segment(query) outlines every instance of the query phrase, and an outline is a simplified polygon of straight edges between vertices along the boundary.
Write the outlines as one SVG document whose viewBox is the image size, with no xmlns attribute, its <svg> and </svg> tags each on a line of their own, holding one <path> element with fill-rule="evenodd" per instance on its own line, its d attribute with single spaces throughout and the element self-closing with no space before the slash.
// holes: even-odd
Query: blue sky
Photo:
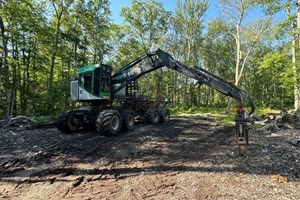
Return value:
<svg viewBox="0 0 300 200">
<path fill-rule="evenodd" d="M 110 0 L 111 4 L 112 17 L 112 21 L 119 24 L 120 23 L 122 22 L 122 17 L 120 16 L 120 12 L 123 7 L 130 7 L 131 3 L 131 0 Z M 206 14 L 205 19 L 209 19 L 214 17 L 218 14 L 217 1 L 218 0 L 210 0 L 209 3 L 209 8 Z M 169 11 L 174 11 L 176 4 L 176 0 L 158 0 L 156 1 L 162 2 L 165 9 Z"/>
</svg>

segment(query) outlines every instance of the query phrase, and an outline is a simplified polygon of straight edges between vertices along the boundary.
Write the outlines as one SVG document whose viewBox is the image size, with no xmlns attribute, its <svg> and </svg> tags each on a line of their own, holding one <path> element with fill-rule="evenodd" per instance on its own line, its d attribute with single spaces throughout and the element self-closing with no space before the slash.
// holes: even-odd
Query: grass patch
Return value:
<svg viewBox="0 0 300 200">
<path fill-rule="evenodd" d="M 280 112 L 280 110 L 273 109 L 269 108 L 257 108 L 254 113 L 254 114 L 259 115 L 270 113 L 274 113 L 279 114 Z"/>
<path fill-rule="evenodd" d="M 231 109 L 229 114 L 225 114 L 225 107 L 227 106 L 221 107 L 205 106 L 197 107 L 185 108 L 178 106 L 174 106 L 169 108 L 170 110 L 172 115 L 190 114 L 201 114 L 206 115 L 209 117 L 213 118 L 218 122 L 224 124 L 232 124 L 233 121 L 234 123 L 235 113 L 235 108 L 233 108 Z"/>
<path fill-rule="evenodd" d="M 35 124 L 40 124 L 53 123 L 57 121 L 57 116 L 40 116 L 39 117 L 35 117 L 31 118 L 33 119 Z"/>
<path fill-rule="evenodd" d="M 236 114 L 231 114 L 231 113 L 228 115 L 224 114 L 220 115 L 222 114 L 212 114 L 212 117 L 218 122 L 224 124 L 230 124 L 234 123 L 235 115 Z"/>
<path fill-rule="evenodd" d="M 172 115 L 189 114 L 201 114 L 205 115 L 206 114 L 213 118 L 218 122 L 222 123 L 223 124 L 231 124 L 234 122 L 236 111 L 236 107 L 234 106 L 231 107 L 230 112 L 229 114 L 225 114 L 225 111 L 226 105 L 222 106 L 224 107 L 218 106 L 201 106 L 197 107 L 185 108 L 178 106 L 173 106 L 169 108 L 171 112 Z M 256 108 L 254 115 L 261 115 L 269 113 L 280 113 L 280 110 L 273 109 L 269 108 Z"/>
</svg>

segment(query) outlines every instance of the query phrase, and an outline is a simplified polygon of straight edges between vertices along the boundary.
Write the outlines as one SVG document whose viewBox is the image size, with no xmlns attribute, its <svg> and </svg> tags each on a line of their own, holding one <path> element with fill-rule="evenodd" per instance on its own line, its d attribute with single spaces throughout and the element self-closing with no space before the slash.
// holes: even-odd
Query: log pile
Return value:
<svg viewBox="0 0 300 200">
<path fill-rule="evenodd" d="M 31 125 L 35 122 L 34 120 L 25 116 L 19 116 L 15 117 L 10 117 L 6 119 L 2 120 L 0 120 L 0 131 L 6 130 L 9 129 L 23 129 L 30 126 Z"/>
<path fill-rule="evenodd" d="M 288 129 L 291 134 L 290 138 L 289 139 L 289 143 L 293 145 L 294 146 L 300 147 L 300 111 L 294 112 L 283 112 L 283 111 L 277 114 L 271 113 L 273 114 L 268 114 L 260 116 L 254 116 L 253 119 L 255 120 L 255 124 L 263 126 L 257 130 L 263 133 L 269 133 L 274 136 L 274 132 L 281 132 L 281 134 L 283 130 L 285 133 Z"/>
<path fill-rule="evenodd" d="M 293 129 L 300 130 L 300 111 L 292 112 L 281 111 L 280 113 L 273 113 L 265 114 L 261 116 L 254 116 L 255 123 L 262 126 L 263 127 L 258 130 L 270 132 L 275 132 L 279 131 L 283 129 Z"/>
</svg>

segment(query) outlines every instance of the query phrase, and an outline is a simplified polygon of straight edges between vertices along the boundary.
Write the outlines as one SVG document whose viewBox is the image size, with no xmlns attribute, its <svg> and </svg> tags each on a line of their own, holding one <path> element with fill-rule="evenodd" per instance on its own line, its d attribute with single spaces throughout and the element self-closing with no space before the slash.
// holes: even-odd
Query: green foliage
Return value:
<svg viewBox="0 0 300 200">
<path fill-rule="evenodd" d="M 174 42 L 176 43 L 171 43 L 171 50 L 175 52 L 175 58 L 178 59 L 186 65 L 192 67 L 196 66 L 197 67 L 200 65 L 201 61 L 200 51 L 203 39 L 203 32 L 204 26 L 203 17 L 208 7 L 208 2 L 204 0 L 187 0 L 183 1 L 176 1 L 176 7 L 174 15 L 172 18 L 172 26 L 173 33 L 170 35 L 175 39 Z M 177 94 L 175 96 L 178 100 L 181 92 L 181 102 L 183 107 L 187 107 L 199 104 L 199 90 L 195 89 L 191 87 L 193 81 L 185 77 L 180 74 L 178 75 L 176 74 L 174 78 L 174 82 L 178 83 L 179 89 L 175 85 L 172 92 Z"/>
<path fill-rule="evenodd" d="M 76 72 L 77 67 L 89 63 L 100 62 L 108 52 L 109 48 L 109 18 L 110 14 L 108 1 L 87 1 L 81 0 L 75 1 L 71 0 L 39 1 L 27 0 L 23 1 L 16 0 L 4 1 L 0 10 L 1 16 L 4 22 L 6 38 L 9 50 L 7 55 L 9 80 L 0 79 L 0 99 L 2 99 L 15 102 L 13 106 L 13 115 L 22 114 L 31 116 L 36 115 L 55 115 L 70 106 L 69 83 L 74 76 Z M 2 117 L 5 116 L 5 110 L 1 109 L 0 113 Z M 2 62 L 0 62 L 0 78 L 2 74 Z M 2 108 L 10 109 L 6 103 Z M 1 61 L 4 55 L 2 53 Z M 5 88 L 1 87 L 6 84 Z"/>
<path fill-rule="evenodd" d="M 202 67 L 230 82 L 234 80 L 234 70 L 236 55 L 235 39 L 232 35 L 236 28 L 218 17 L 208 20 L 204 17 L 209 5 L 207 0 L 177 0 L 175 10 L 171 12 L 165 10 L 161 1 L 153 0 L 131 0 L 131 6 L 122 9 L 121 14 L 124 22 L 119 25 L 111 23 L 110 1 L 106 0 L 38 0 L 7 0 L 0 3 L 0 14 L 4 27 L 0 35 L 0 118 L 6 117 L 10 108 L 13 115 L 44 116 L 49 115 L 56 116 L 63 110 L 71 108 L 69 89 L 69 83 L 76 75 L 77 70 L 80 66 L 96 63 L 107 63 L 114 66 L 114 73 L 122 67 L 148 52 L 161 48 L 170 53 L 174 58 L 191 67 Z M 257 107 L 265 108 L 291 108 L 294 100 L 293 93 L 294 75 L 291 62 L 291 51 L 292 23 L 296 18 L 295 12 L 287 16 L 275 17 L 289 9 L 295 11 L 295 1 L 266 1 L 255 0 L 246 2 L 246 8 L 258 8 L 275 16 L 272 28 L 261 37 L 264 39 L 253 44 L 253 36 L 258 29 L 252 27 L 262 27 L 261 18 L 249 25 L 247 19 L 242 23 L 250 26 L 243 26 L 243 41 L 242 48 L 255 46 L 250 54 L 240 86 L 250 93 Z M 230 116 L 223 116 L 224 109 L 228 98 L 206 86 L 196 88 L 193 81 L 174 71 L 164 68 L 140 78 L 140 85 L 141 93 L 152 98 L 173 100 L 175 105 L 171 109 L 173 113 L 210 113 L 221 120 L 234 119 L 234 108 Z M 6 43 L 9 50 L 5 56 L 4 48 Z M 221 0 L 225 3 L 233 3 L 238 1 Z M 230 6 L 223 11 L 230 12 Z M 255 112 L 268 112 L 263 109 Z"/>
<path fill-rule="evenodd" d="M 188 40 L 192 38 L 197 38 L 201 33 L 203 29 L 203 23 L 201 19 L 204 15 L 207 10 L 208 6 L 208 2 L 204 0 L 191 0 L 181 1 L 177 0 L 176 3 L 175 15 L 173 20 L 174 26 L 174 30 L 182 35 L 182 37 Z"/>
<path fill-rule="evenodd" d="M 148 53 L 149 51 L 153 51 L 156 46 L 162 38 L 168 29 L 168 24 L 171 13 L 167 11 L 163 8 L 162 4 L 154 0 L 145 1 L 141 0 L 131 0 L 131 7 L 123 8 L 121 12 L 121 16 L 123 16 L 125 25 L 124 28 L 126 33 L 138 39 L 138 40 L 143 47 L 144 53 Z"/>
<path fill-rule="evenodd" d="M 33 117 L 32 119 L 34 122 L 34 124 L 40 124 L 51 123 L 55 123 L 57 121 L 57 117 L 59 116 L 39 116 L 37 117 Z"/>
<path fill-rule="evenodd" d="M 203 59 L 204 63 L 208 70 L 221 77 L 228 80 L 233 80 L 234 69 L 235 68 L 231 67 L 235 65 L 235 58 L 231 55 L 235 55 L 235 43 L 234 38 L 229 35 L 228 32 L 233 31 L 231 27 L 226 23 L 220 19 L 216 18 L 217 19 L 213 19 L 208 23 L 207 32 L 204 37 L 203 48 L 201 48 L 201 56 Z"/>
<path fill-rule="evenodd" d="M 121 58 L 122 63 L 128 63 L 132 61 L 132 56 L 138 57 L 146 54 L 146 53 L 154 51 L 162 45 L 164 37 L 168 30 L 171 13 L 163 8 L 163 4 L 154 0 L 147 1 L 139 0 L 131 0 L 131 7 L 126 7 L 121 10 L 121 15 L 124 19 L 124 23 L 122 25 L 122 31 L 127 34 L 122 38 L 124 39 L 123 43 L 119 46 L 117 58 Z M 163 98 L 160 92 L 162 88 L 162 77 L 160 71 L 156 71 L 151 74 L 148 74 L 141 78 L 139 82 L 142 93 L 147 96 L 153 98 Z"/>
<path fill-rule="evenodd" d="M 285 107 L 291 105 L 293 102 L 293 87 L 294 83 L 293 78 L 292 67 L 290 59 L 287 51 L 285 49 L 272 52 L 268 53 L 262 57 L 261 61 L 257 64 L 260 64 L 256 73 L 258 76 L 268 80 L 268 83 L 265 83 L 264 86 L 267 90 L 272 91 L 274 96 L 270 95 L 270 99 L 267 105 L 273 107 Z M 282 95 L 282 98 L 276 94 L 278 90 L 278 93 Z M 280 102 L 280 97 L 283 101 L 281 106 Z"/>
</svg>

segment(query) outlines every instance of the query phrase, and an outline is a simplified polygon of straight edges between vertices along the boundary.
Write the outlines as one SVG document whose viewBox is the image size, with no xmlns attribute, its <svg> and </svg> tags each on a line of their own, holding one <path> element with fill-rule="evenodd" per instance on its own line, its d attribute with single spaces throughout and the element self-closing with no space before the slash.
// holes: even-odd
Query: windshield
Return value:
<svg viewBox="0 0 300 200">
<path fill-rule="evenodd" d="M 87 73 L 81 74 L 79 76 L 79 86 L 84 88 L 87 91 L 91 93 L 92 91 L 92 71 L 91 73 Z"/>
</svg>

